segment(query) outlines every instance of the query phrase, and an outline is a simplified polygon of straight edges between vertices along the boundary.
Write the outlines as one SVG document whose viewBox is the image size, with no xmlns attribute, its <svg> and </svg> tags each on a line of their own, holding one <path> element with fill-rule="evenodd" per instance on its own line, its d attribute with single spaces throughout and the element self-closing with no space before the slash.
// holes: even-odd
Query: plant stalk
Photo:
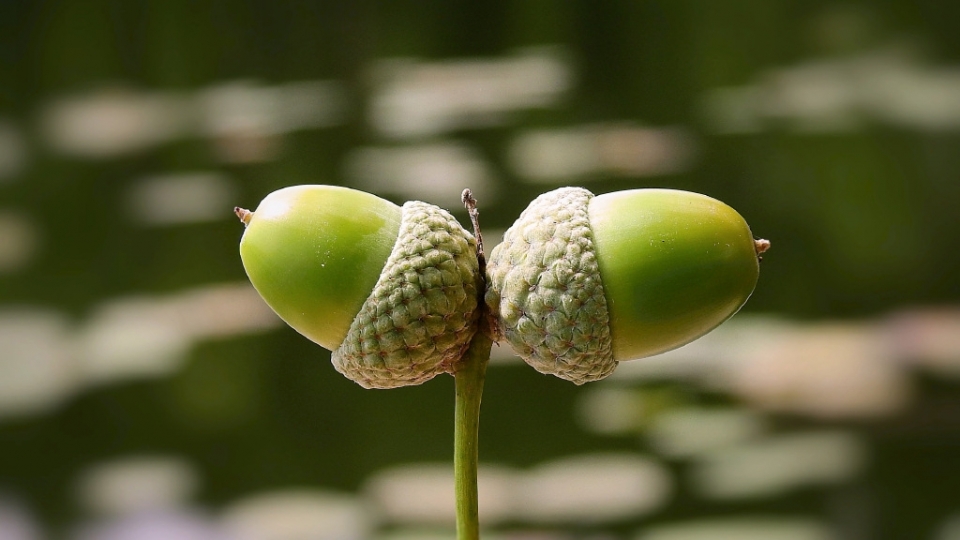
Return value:
<svg viewBox="0 0 960 540">
<path fill-rule="evenodd" d="M 455 377 L 456 397 L 455 408 L 454 459 L 457 519 L 457 540 L 480 540 L 479 526 L 477 474 L 478 466 L 478 435 L 480 406 L 486 371 L 492 346 L 492 340 L 486 332 L 480 331 L 474 336 L 466 353 L 457 366 Z"/>
</svg>

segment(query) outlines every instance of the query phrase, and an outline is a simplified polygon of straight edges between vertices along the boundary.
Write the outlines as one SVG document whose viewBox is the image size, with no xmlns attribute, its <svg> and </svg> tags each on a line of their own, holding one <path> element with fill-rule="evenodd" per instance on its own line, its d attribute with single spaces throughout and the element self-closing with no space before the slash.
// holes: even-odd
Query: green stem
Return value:
<svg viewBox="0 0 960 540">
<path fill-rule="evenodd" d="M 455 481 L 457 516 L 457 540 L 479 540 L 478 494 L 477 483 L 478 451 L 478 433 L 481 399 L 487 366 L 492 345 L 492 339 L 481 331 L 475 335 L 466 353 L 458 365 L 455 374 L 456 398 L 455 410 L 454 457 Z"/>
</svg>

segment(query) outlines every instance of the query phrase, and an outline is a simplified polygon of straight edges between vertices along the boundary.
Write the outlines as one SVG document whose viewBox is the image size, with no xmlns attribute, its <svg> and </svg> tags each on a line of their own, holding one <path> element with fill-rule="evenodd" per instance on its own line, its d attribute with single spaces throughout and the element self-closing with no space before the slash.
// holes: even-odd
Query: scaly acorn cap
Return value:
<svg viewBox="0 0 960 540">
<path fill-rule="evenodd" d="M 407 202 L 402 207 L 367 193 L 337 186 L 309 185 L 284 188 L 268 195 L 254 212 L 236 209 L 246 228 L 239 248 L 248 277 L 269 306 L 294 329 L 332 352 L 331 360 L 337 371 L 366 388 L 388 388 L 419 384 L 439 374 L 451 371 L 477 329 L 477 304 L 480 276 L 473 237 L 447 211 L 423 202 Z"/>
<path fill-rule="evenodd" d="M 538 370 L 579 384 L 604 378 L 613 372 L 619 361 L 645 357 L 679 347 L 707 333 L 734 314 L 752 293 L 759 275 L 758 254 L 770 245 L 765 241 L 755 241 L 745 221 L 736 211 L 719 201 L 700 194 L 667 189 L 645 189 L 616 192 L 596 197 L 583 188 L 562 188 L 542 195 L 532 202 L 491 253 L 487 264 L 488 285 L 485 301 L 499 322 L 498 332 L 526 362 Z"/>
</svg>

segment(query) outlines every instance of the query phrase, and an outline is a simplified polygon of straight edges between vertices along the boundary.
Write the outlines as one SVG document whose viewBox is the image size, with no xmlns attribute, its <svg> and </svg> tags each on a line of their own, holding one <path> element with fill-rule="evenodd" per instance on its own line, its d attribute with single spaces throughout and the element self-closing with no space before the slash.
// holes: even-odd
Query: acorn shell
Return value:
<svg viewBox="0 0 960 540">
<path fill-rule="evenodd" d="M 707 333 L 736 313 L 745 303 L 753 292 L 759 277 L 759 260 L 754 238 L 745 220 L 731 207 L 713 198 L 694 192 L 663 189 L 638 189 L 598 195 L 589 202 L 589 212 L 598 260 L 609 311 L 615 358 L 619 360 L 642 358 L 677 348 Z"/>
<path fill-rule="evenodd" d="M 249 279 L 268 305 L 295 330 L 328 350 L 336 349 L 346 336 L 353 320 L 374 287 L 399 235 L 401 208 L 389 201 L 361 191 L 330 185 L 301 185 L 283 188 L 267 195 L 248 219 L 240 245 L 240 256 Z"/>
</svg>

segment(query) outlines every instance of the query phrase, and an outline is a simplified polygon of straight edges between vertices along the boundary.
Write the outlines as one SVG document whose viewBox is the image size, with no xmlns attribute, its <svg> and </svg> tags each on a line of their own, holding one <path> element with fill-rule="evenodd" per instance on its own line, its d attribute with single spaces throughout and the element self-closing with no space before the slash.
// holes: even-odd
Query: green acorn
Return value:
<svg viewBox="0 0 960 540">
<path fill-rule="evenodd" d="M 406 202 L 402 207 L 367 193 L 337 186 L 305 185 L 284 188 L 267 195 L 254 212 L 236 208 L 236 213 L 246 225 L 240 245 L 241 258 L 249 279 L 268 305 L 295 330 L 330 351 L 335 369 L 365 388 L 387 388 L 419 384 L 441 373 L 450 372 L 477 330 L 480 278 L 474 238 L 447 211 L 423 202 Z"/>
<path fill-rule="evenodd" d="M 759 254 L 770 245 L 764 240 L 755 240 L 744 219 L 733 209 L 719 201 L 697 193 L 662 189 L 638 189 L 595 196 L 583 188 L 562 188 L 542 195 L 532 202 L 489 255 L 485 301 L 499 322 L 498 334 L 533 368 L 580 384 L 609 376 L 620 361 L 645 357 L 677 348 L 707 333 L 737 312 L 753 292 L 759 276 Z"/>
</svg>

